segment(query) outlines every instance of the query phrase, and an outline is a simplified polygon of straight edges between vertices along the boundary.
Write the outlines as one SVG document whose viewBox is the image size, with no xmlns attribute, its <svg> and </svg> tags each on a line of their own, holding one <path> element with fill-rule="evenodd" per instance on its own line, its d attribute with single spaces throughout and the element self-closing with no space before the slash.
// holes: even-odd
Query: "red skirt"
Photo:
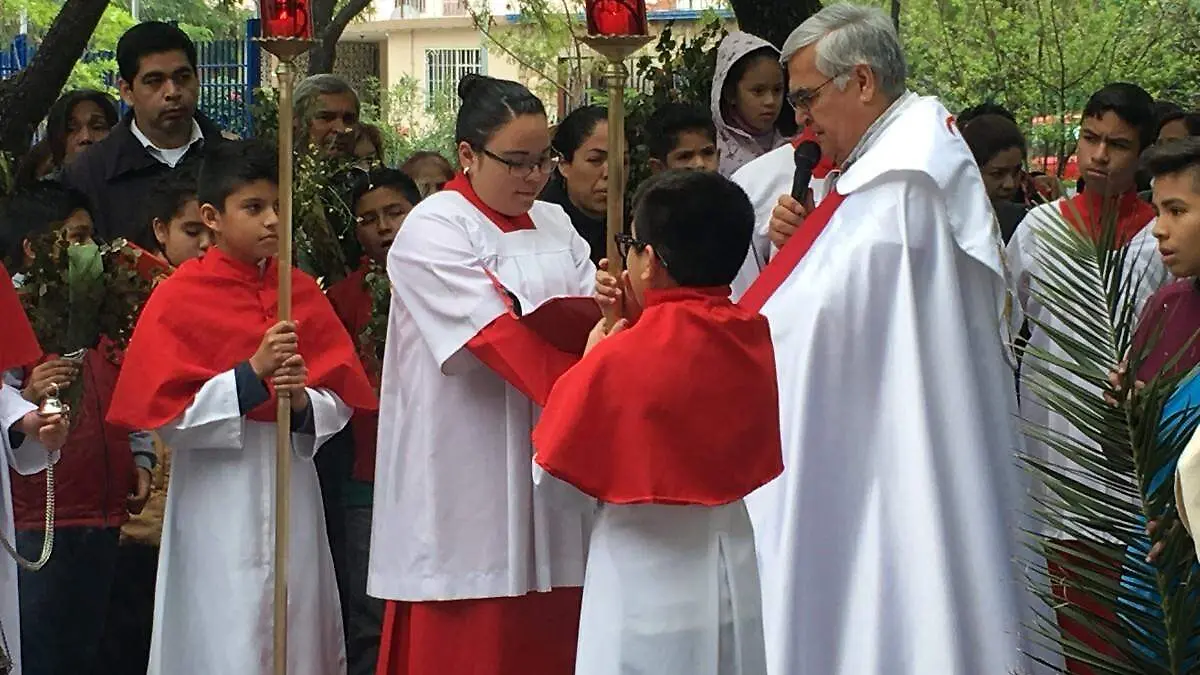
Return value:
<svg viewBox="0 0 1200 675">
<path fill-rule="evenodd" d="M 531 593 L 517 597 L 487 598 L 455 601 L 405 602 L 387 601 L 377 675 L 573 675 L 582 595 L 582 588 L 558 588 L 548 593 Z"/>
</svg>

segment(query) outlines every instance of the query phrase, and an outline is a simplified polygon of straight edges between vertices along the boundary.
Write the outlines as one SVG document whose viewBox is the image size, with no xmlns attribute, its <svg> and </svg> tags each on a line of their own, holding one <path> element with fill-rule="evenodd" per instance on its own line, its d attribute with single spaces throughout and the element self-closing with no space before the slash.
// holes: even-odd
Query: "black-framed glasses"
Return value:
<svg viewBox="0 0 1200 675">
<path fill-rule="evenodd" d="M 527 178 L 538 170 L 547 175 L 560 163 L 561 157 L 558 153 L 553 151 L 531 160 L 516 160 L 507 158 L 492 152 L 484 148 L 480 148 L 480 152 L 487 157 L 496 161 L 506 166 L 510 175 L 521 178 Z"/>
<path fill-rule="evenodd" d="M 648 244 L 636 239 L 632 235 L 622 232 L 614 235 L 614 237 L 619 255 L 623 258 L 627 258 L 631 250 L 636 250 L 640 251 L 646 248 Z"/>
<path fill-rule="evenodd" d="M 821 90 L 841 75 L 834 75 L 813 89 L 803 88 L 792 91 L 787 94 L 787 101 L 796 109 L 810 109 L 817 99 Z"/>
</svg>

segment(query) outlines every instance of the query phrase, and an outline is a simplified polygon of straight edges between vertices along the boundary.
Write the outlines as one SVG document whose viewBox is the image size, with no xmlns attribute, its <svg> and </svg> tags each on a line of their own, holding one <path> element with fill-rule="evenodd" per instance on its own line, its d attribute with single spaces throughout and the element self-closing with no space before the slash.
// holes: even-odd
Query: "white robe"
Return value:
<svg viewBox="0 0 1200 675">
<path fill-rule="evenodd" d="M 1035 319 L 1060 331 L 1071 333 L 1069 327 L 1043 307 L 1033 294 L 1044 271 L 1042 267 L 1044 260 L 1038 249 L 1044 245 L 1038 234 L 1044 228 L 1067 227 L 1061 216 L 1059 200 L 1036 207 L 1022 220 L 1007 247 L 1007 258 L 1017 291 L 1019 312 L 1013 312 L 1012 329 L 1015 335 L 1026 317 Z M 1159 256 L 1152 221 L 1130 240 L 1126 263 L 1128 280 L 1141 279 L 1131 298 L 1136 306 L 1135 317 L 1140 316 L 1145 303 L 1170 277 Z M 1029 425 L 1066 435 L 1077 441 L 1087 441 L 1086 437 L 1065 418 L 1047 408 L 1030 385 L 1031 370 L 1027 367 L 1023 369 L 1020 385 L 1020 417 Z M 1080 467 L 1046 444 L 1033 438 L 1027 438 L 1026 451 L 1030 457 L 1061 467 L 1067 471 L 1081 471 Z M 1053 342 L 1046 332 L 1031 324 L 1030 345 L 1067 360 L 1065 352 Z M 1044 482 L 1030 474 L 1031 499 L 1044 500 L 1049 494 Z M 1089 386 L 1082 380 L 1059 368 L 1057 372 L 1085 389 Z M 1044 523 L 1035 523 L 1040 533 L 1052 536 L 1062 536 Z M 1105 493 L 1111 493 L 1111 489 L 1096 480 L 1091 486 Z M 1104 395 L 1097 387 L 1094 392 L 1097 398 Z M 1024 358 L 1027 363 L 1034 358 L 1027 354 Z M 1031 501 L 1029 509 L 1037 502 Z"/>
<path fill-rule="evenodd" d="M 388 270 L 393 290 L 383 367 L 368 589 L 371 596 L 405 602 L 515 596 L 583 584 L 588 528 L 583 514 L 555 509 L 533 490 L 531 433 L 541 409 L 467 350 L 467 342 L 508 309 L 488 273 L 513 294 L 526 313 L 554 296 L 593 294 L 595 272 L 587 247 L 560 206 L 537 201 L 530 212 L 536 228 L 504 233 L 457 192 L 444 191 L 427 198 L 410 213 L 389 251 Z"/>
<path fill-rule="evenodd" d="M 771 675 L 999 675 L 1026 670 L 1018 639 L 1023 592 L 1013 560 L 1018 553 L 1015 510 L 1020 502 L 1014 453 L 1019 447 L 1011 354 L 1006 344 L 1007 287 L 999 234 L 979 172 L 967 147 L 949 123 L 950 113 L 935 99 L 925 97 L 900 110 L 836 184 L 845 199 L 811 249 L 764 306 L 776 348 L 785 472 L 748 498 L 760 561 L 768 662 Z"/>
<path fill-rule="evenodd" d="M 36 438 L 26 437 L 20 447 L 12 448 L 9 444 L 9 429 L 28 413 L 36 409 L 35 405 L 25 400 L 17 389 L 5 383 L 0 383 L 0 435 L 8 465 L 20 475 L 31 475 L 46 469 L 48 461 L 57 461 L 59 453 L 55 452 L 48 456 L 46 450 Z M 18 566 L 7 552 L 2 552 L 3 559 L 0 563 L 0 625 L 3 629 L 14 665 L 13 675 L 21 675 L 20 622 L 18 592 Z M 14 520 L 12 505 L 10 476 L 6 469 L 0 472 L 0 496 L 3 514 L 0 518 L 0 536 L 15 547 Z"/>
<path fill-rule="evenodd" d="M 597 515 L 590 539 L 580 621 L 575 675 L 766 675 L 760 588 L 752 527 L 743 499 L 723 506 L 620 505 L 600 503 L 534 465 L 534 474 L 539 493 L 549 494 L 556 504 Z"/>
<path fill-rule="evenodd" d="M 736 302 L 757 277 L 763 268 L 777 250 L 769 239 L 769 225 L 771 214 L 781 195 L 790 193 L 795 170 L 794 148 L 788 143 L 765 154 L 744 165 L 731 176 L 732 181 L 742 187 L 750 199 L 755 211 L 755 227 L 747 256 L 739 273 L 732 284 L 731 299 Z M 813 177 L 810 181 L 815 203 L 819 203 L 825 193 L 825 179 Z"/>
<path fill-rule="evenodd" d="M 276 425 L 247 419 L 240 414 L 234 371 L 219 374 L 203 385 L 184 414 L 157 432 L 173 454 L 157 576 L 149 675 L 269 675 L 273 661 L 273 593 L 275 453 Z M 339 675 L 346 669 L 339 600 L 313 457 L 317 449 L 347 424 L 351 411 L 334 393 L 324 389 L 308 389 L 316 434 L 291 434 L 293 451 L 288 578 L 288 675 Z"/>
</svg>

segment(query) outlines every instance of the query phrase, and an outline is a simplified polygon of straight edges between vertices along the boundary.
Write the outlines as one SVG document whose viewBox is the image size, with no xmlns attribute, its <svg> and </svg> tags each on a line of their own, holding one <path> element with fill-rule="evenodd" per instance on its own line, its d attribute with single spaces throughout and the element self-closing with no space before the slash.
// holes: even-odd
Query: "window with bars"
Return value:
<svg viewBox="0 0 1200 675">
<path fill-rule="evenodd" d="M 468 73 L 482 73 L 481 49 L 427 49 L 425 53 L 426 71 L 426 107 L 431 108 L 439 101 L 444 101 L 448 96 L 452 100 L 455 95 L 458 82 L 462 76 Z"/>
</svg>

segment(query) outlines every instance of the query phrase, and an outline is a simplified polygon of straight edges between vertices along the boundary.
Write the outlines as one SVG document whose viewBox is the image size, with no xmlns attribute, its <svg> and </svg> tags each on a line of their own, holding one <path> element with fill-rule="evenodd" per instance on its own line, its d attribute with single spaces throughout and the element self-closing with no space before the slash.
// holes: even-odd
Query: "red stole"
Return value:
<svg viewBox="0 0 1200 675">
<path fill-rule="evenodd" d="M 559 376 L 578 360 L 577 356 L 558 350 L 543 338 L 523 324 L 511 312 L 499 316 L 469 341 L 467 347 L 479 360 L 538 405 L 544 405 L 552 387 Z M 465 174 L 459 173 L 446 185 L 444 189 L 458 192 L 503 232 L 508 233 L 536 228 L 528 213 L 517 216 L 506 216 L 493 209 L 480 199 Z M 486 268 L 481 270 L 497 287 L 497 292 L 509 302 L 499 281 Z"/>
<path fill-rule="evenodd" d="M 199 390 L 208 380 L 248 359 L 257 351 L 266 330 L 277 322 L 278 276 L 276 259 L 269 259 L 264 269 L 244 263 L 213 246 L 202 258 L 185 262 L 153 292 L 135 328 L 108 416 L 111 423 L 134 429 L 158 429 L 185 412 Z M 312 277 L 293 269 L 293 320 L 298 324 L 299 349 L 308 370 L 308 387 L 332 389 L 346 405 L 356 409 L 376 409 L 377 401 L 347 333 Z M 256 421 L 275 421 L 276 406 L 274 391 L 269 400 L 246 415 Z"/>
<path fill-rule="evenodd" d="M 846 197 L 835 190 L 826 195 L 821 202 L 804 220 L 800 227 L 767 265 L 747 290 L 738 303 L 750 311 L 759 312 L 772 295 L 788 277 L 807 253 L 828 224 L 837 208 Z"/>
<path fill-rule="evenodd" d="M 682 288 L 646 292 L 646 308 L 633 328 L 604 341 L 558 380 L 534 432 L 535 461 L 551 474 L 610 504 L 720 505 L 738 500 L 779 475 L 783 469 L 775 359 L 767 319 L 730 302 L 726 288 Z"/>
<path fill-rule="evenodd" d="M 820 159 L 814 168 L 812 174 L 812 178 L 822 179 L 826 178 L 828 174 L 836 168 L 832 158 L 823 153 Z M 817 137 L 810 127 L 806 127 L 801 133 L 792 139 L 791 144 L 793 149 L 798 148 L 800 144 L 806 141 L 810 141 L 817 142 Z"/>
<path fill-rule="evenodd" d="M 1116 208 L 1116 245 L 1124 246 L 1156 216 L 1153 206 L 1141 199 L 1136 192 L 1130 191 L 1117 198 L 1105 199 L 1086 190 L 1068 199 L 1064 199 L 1059 202 L 1059 210 L 1063 217 L 1081 232 L 1089 234 L 1094 240 L 1098 240 L 1102 233 L 1105 215 L 1109 215 Z"/>
<path fill-rule="evenodd" d="M 41 347 L 29 323 L 23 306 L 20 301 L 7 270 L 0 264 L 0 298 L 0 339 L 0 372 L 20 366 L 26 366 L 37 362 L 42 355 Z"/>
</svg>

